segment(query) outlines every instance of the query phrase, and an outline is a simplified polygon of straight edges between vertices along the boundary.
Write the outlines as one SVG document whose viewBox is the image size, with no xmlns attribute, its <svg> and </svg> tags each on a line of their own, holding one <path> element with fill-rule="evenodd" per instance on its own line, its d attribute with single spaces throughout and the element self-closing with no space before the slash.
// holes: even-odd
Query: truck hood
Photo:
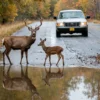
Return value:
<svg viewBox="0 0 100 100">
<path fill-rule="evenodd" d="M 57 19 L 57 22 L 86 22 L 86 19 L 82 18 L 74 18 L 70 19 Z"/>
</svg>

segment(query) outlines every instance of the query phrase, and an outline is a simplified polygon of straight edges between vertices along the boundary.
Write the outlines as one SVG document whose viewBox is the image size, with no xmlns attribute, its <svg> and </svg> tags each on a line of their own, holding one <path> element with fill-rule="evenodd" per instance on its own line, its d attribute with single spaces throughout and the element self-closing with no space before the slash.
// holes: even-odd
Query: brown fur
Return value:
<svg viewBox="0 0 100 100">
<path fill-rule="evenodd" d="M 11 50 L 11 49 L 16 50 L 21 50 L 21 58 L 20 65 L 22 62 L 23 54 L 25 51 L 27 64 L 28 64 L 28 50 L 35 41 L 36 39 L 36 31 L 39 30 L 39 29 L 42 24 L 42 18 L 40 21 L 41 24 L 37 27 L 36 26 L 34 30 L 33 28 L 26 25 L 26 22 L 25 24 L 28 28 L 30 32 L 31 30 L 31 35 L 29 36 L 14 36 L 6 37 L 2 40 L 3 44 L 4 45 L 6 49 L 3 53 L 3 62 L 5 65 L 5 55 L 6 55 L 10 63 L 11 64 L 12 64 L 10 58 L 9 59 L 9 54 Z"/>
<path fill-rule="evenodd" d="M 45 66 L 46 61 L 49 56 L 50 67 L 51 65 L 51 55 L 55 55 L 54 54 L 58 55 L 58 61 L 56 65 L 58 65 L 59 62 L 62 57 L 63 63 L 63 67 L 64 65 L 64 57 L 61 53 L 63 50 L 63 48 L 59 46 L 57 46 L 49 47 L 45 46 L 44 41 L 45 43 L 46 39 L 42 40 L 43 39 L 39 39 L 42 41 L 38 44 L 38 46 L 42 46 L 42 47 L 46 54 L 46 56 L 45 60 L 44 65 Z"/>
</svg>

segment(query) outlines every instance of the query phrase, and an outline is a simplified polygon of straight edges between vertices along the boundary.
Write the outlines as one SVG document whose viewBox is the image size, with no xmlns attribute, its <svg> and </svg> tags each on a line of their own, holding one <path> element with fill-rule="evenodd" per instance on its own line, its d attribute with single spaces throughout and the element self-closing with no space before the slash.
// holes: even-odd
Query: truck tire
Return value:
<svg viewBox="0 0 100 100">
<path fill-rule="evenodd" d="M 60 32 L 56 31 L 56 37 L 60 37 Z"/>
<path fill-rule="evenodd" d="M 88 30 L 84 30 L 86 31 L 82 32 L 82 36 L 87 37 L 88 37 Z"/>
</svg>

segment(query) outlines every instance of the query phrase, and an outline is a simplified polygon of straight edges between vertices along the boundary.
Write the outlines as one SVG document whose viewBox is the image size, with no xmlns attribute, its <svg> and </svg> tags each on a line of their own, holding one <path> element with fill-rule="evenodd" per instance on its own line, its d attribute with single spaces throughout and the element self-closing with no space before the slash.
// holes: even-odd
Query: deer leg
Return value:
<svg viewBox="0 0 100 100">
<path fill-rule="evenodd" d="M 29 64 L 28 59 L 28 50 L 25 50 L 26 57 L 26 61 L 28 65 Z"/>
<path fill-rule="evenodd" d="M 21 58 L 20 65 L 22 63 L 23 53 L 25 51 L 21 50 Z"/>
<path fill-rule="evenodd" d="M 49 59 L 50 67 L 52 65 L 51 62 L 51 55 L 49 55 Z"/>
<path fill-rule="evenodd" d="M 23 68 L 22 67 L 22 63 L 21 66 L 21 77 L 25 76 L 24 75 Z"/>
<path fill-rule="evenodd" d="M 64 56 L 61 54 L 60 54 L 62 58 L 63 65 L 64 67 Z"/>
<path fill-rule="evenodd" d="M 3 63 L 5 66 L 5 50 L 3 53 Z"/>
<path fill-rule="evenodd" d="M 61 58 L 60 54 L 56 54 L 58 55 L 58 61 L 56 65 L 57 66 Z"/>
<path fill-rule="evenodd" d="M 5 52 L 6 55 L 10 63 L 10 65 L 12 65 L 11 61 L 9 57 L 9 54 L 11 50 L 11 48 L 8 49 L 8 47 Z"/>
<path fill-rule="evenodd" d="M 10 65 L 7 71 L 7 75 L 9 78 L 10 75 L 9 74 L 11 67 Z"/>
<path fill-rule="evenodd" d="M 47 58 L 48 58 L 48 55 L 46 55 L 44 65 L 45 66 Z"/>
</svg>

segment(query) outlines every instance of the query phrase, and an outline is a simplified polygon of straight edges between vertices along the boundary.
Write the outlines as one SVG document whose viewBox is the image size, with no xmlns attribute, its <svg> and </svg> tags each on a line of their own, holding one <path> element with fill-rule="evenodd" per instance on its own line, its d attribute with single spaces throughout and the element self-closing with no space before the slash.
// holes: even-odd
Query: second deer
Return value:
<svg viewBox="0 0 100 100">
<path fill-rule="evenodd" d="M 42 40 L 41 38 L 40 41 L 41 41 L 38 45 L 38 46 L 42 46 L 43 49 L 46 54 L 45 63 L 44 61 L 44 66 L 45 66 L 47 58 L 49 57 L 50 67 L 51 65 L 51 55 L 52 55 L 56 54 L 58 57 L 58 62 L 56 64 L 57 66 L 59 62 L 62 57 L 62 62 L 64 67 L 64 56 L 62 54 L 63 48 L 59 46 L 47 47 L 45 44 L 46 39 Z"/>
</svg>

